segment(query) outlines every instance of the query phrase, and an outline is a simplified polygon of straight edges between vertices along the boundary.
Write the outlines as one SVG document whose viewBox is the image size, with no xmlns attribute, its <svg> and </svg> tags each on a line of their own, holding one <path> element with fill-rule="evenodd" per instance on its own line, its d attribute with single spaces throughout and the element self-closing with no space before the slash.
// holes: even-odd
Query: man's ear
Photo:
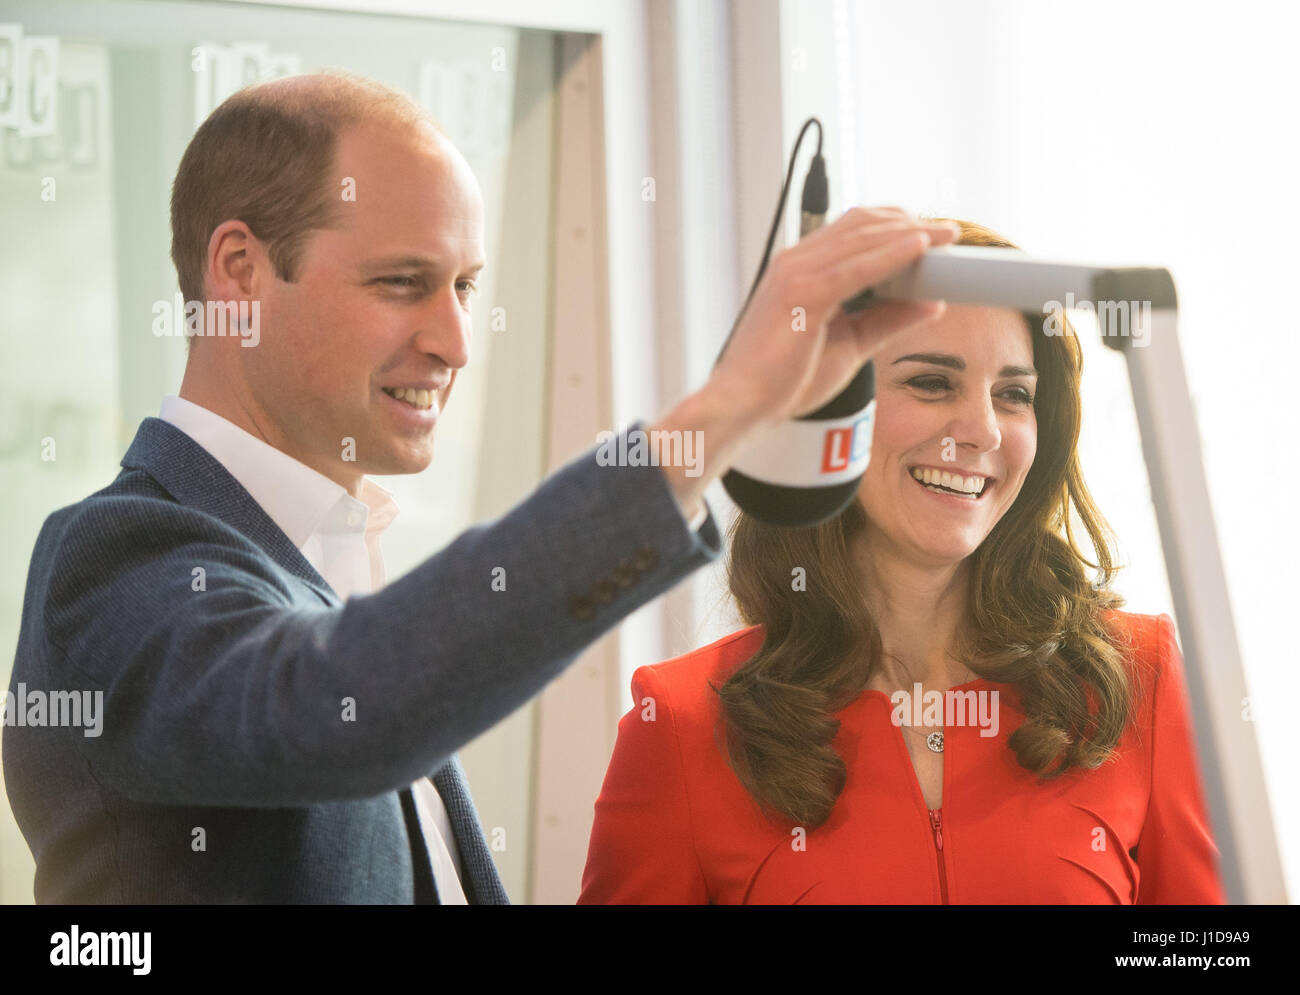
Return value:
<svg viewBox="0 0 1300 995">
<path fill-rule="evenodd" d="M 244 222 L 232 219 L 224 222 L 214 230 L 209 240 L 205 284 L 214 300 L 224 301 L 247 300 L 253 294 L 257 264 L 268 258 L 259 241 Z"/>
</svg>

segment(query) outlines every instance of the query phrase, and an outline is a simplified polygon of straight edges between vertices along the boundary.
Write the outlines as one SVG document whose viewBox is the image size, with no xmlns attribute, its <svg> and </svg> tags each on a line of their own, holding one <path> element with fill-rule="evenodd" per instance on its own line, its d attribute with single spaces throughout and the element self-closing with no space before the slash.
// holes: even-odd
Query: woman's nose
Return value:
<svg viewBox="0 0 1300 995">
<path fill-rule="evenodd" d="M 992 398 L 985 396 L 965 397 L 959 404 L 959 408 L 949 426 L 949 433 L 959 445 L 965 445 L 979 452 L 993 451 L 1000 446 L 1001 435 L 996 412 Z"/>
</svg>

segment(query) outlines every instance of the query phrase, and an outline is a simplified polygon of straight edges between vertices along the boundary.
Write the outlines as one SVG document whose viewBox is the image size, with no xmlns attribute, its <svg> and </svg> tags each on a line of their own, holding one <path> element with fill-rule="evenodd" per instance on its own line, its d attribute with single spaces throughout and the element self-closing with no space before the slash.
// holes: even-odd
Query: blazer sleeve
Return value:
<svg viewBox="0 0 1300 995">
<path fill-rule="evenodd" d="M 708 888 L 694 844 L 690 798 L 686 786 L 685 765 L 666 686 L 650 667 L 637 669 L 632 679 L 633 708 L 621 719 L 613 755 L 598 800 L 578 904 L 706 904 L 709 900 Z"/>
<path fill-rule="evenodd" d="M 494 522 L 468 529 L 443 550 L 379 591 L 335 606 L 305 604 L 291 589 L 291 577 L 235 527 L 156 491 L 91 497 L 61 517 L 49 560 L 33 570 L 50 571 L 43 626 L 52 682 L 104 690 L 102 735 L 76 741 L 90 772 L 103 787 L 141 803 L 276 807 L 371 797 L 406 787 L 534 696 L 585 648 L 629 614 L 720 554 L 721 540 L 711 516 L 698 534 L 691 531 L 659 467 L 600 465 L 594 448 L 558 470 L 525 501 Z M 193 569 L 206 570 L 205 590 L 195 591 Z"/>
<path fill-rule="evenodd" d="M 1156 623 L 1157 661 L 1152 726 L 1149 805 L 1137 848 L 1136 861 L 1140 872 L 1137 903 L 1156 905 L 1195 904 L 1221 904 L 1225 902 L 1218 866 L 1218 851 L 1211 833 L 1194 745 L 1189 698 L 1181 653 L 1177 645 L 1172 618 L 1161 614 Z"/>
</svg>

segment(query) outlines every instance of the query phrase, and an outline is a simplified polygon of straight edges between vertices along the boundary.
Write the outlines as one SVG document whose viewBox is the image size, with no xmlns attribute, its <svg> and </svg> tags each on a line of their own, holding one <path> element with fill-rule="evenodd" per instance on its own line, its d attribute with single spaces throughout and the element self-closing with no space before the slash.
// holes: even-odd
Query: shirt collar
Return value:
<svg viewBox="0 0 1300 995">
<path fill-rule="evenodd" d="M 158 416 L 181 430 L 214 456 L 243 487 L 300 550 L 313 534 L 363 533 L 374 536 L 388 527 L 399 510 L 391 493 L 363 476 L 359 500 L 351 496 L 344 487 L 208 409 L 175 395 L 164 396 Z"/>
</svg>

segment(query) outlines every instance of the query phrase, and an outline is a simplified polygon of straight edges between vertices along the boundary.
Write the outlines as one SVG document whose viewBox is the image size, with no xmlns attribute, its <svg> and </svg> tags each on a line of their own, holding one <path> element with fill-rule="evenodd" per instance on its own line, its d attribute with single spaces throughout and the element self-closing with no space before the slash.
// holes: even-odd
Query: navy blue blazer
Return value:
<svg viewBox="0 0 1300 995">
<path fill-rule="evenodd" d="M 371 595 L 340 599 L 241 485 L 204 449 L 168 422 L 143 420 L 113 484 L 46 519 L 33 550 L 10 692 L 102 691 L 100 735 L 80 726 L 6 722 L 3 732 L 4 775 L 12 809 L 36 860 L 35 899 L 55 903 L 416 903 L 438 900 L 409 787 L 430 775 L 449 811 L 470 903 L 507 903 L 454 751 L 524 704 L 618 621 L 721 553 L 714 519 L 692 533 L 658 467 L 600 467 L 592 449 L 550 476 L 529 499 L 496 521 L 470 529 L 410 572 Z M 505 591 L 492 589 L 497 566 L 505 569 Z"/>
</svg>

